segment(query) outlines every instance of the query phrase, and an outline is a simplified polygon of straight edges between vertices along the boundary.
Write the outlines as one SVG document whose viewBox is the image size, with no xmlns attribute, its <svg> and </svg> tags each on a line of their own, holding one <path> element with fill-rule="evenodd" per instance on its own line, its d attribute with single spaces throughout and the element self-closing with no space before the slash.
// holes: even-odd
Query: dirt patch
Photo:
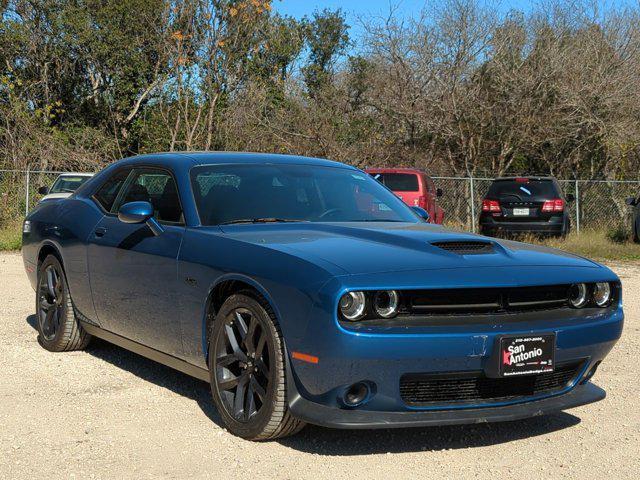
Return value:
<svg viewBox="0 0 640 480">
<path fill-rule="evenodd" d="M 138 478 L 155 477 L 178 478 L 308 478 L 313 479 L 360 478 L 594 478 L 632 478 L 640 476 L 640 402 L 637 388 L 640 347 L 640 265 L 617 263 L 613 267 L 623 278 L 626 318 L 624 336 L 598 371 L 594 381 L 608 391 L 608 397 L 602 402 L 546 417 L 517 422 L 484 425 L 378 431 L 340 431 L 308 426 L 301 434 L 281 441 L 257 444 L 238 439 L 224 430 L 210 399 L 208 385 L 109 344 L 97 341 L 85 352 L 51 354 L 39 347 L 34 327 L 34 294 L 28 283 L 19 254 L 0 254 L 0 278 L 3 294 L 0 321 L 4 331 L 0 338 L 0 478 Z"/>
</svg>

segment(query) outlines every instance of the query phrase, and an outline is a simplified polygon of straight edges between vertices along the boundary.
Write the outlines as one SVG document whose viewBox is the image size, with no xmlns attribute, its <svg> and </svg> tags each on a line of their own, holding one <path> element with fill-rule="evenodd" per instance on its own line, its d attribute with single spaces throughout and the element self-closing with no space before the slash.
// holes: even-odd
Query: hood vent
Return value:
<svg viewBox="0 0 640 480">
<path fill-rule="evenodd" d="M 494 246 L 491 242 L 471 241 L 443 241 L 441 242 L 434 242 L 430 245 L 461 255 L 480 254 L 494 253 Z"/>
</svg>

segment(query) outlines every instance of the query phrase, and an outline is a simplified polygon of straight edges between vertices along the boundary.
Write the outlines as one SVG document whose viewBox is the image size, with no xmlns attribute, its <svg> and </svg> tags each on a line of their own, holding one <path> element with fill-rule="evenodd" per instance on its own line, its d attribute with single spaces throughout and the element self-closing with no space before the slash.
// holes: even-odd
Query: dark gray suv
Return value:
<svg viewBox="0 0 640 480">
<path fill-rule="evenodd" d="M 564 195 L 556 179 L 552 177 L 527 176 L 498 178 L 493 181 L 483 201 L 479 221 L 481 233 L 490 236 L 529 234 L 549 236 L 565 236 L 570 230 L 570 220 L 567 204 L 575 199 L 572 194 Z"/>
</svg>

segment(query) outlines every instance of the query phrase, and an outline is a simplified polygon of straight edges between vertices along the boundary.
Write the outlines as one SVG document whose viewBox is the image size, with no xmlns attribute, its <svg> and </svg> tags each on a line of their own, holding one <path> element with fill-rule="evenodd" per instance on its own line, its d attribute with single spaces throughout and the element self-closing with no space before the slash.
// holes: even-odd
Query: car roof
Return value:
<svg viewBox="0 0 640 480">
<path fill-rule="evenodd" d="M 294 155 L 265 153 L 208 151 L 203 152 L 186 151 L 188 152 L 164 152 L 139 155 L 121 160 L 117 164 L 139 164 L 152 163 L 174 168 L 178 168 L 188 163 L 188 168 L 199 165 L 222 164 L 236 163 L 241 164 L 272 164 L 311 165 L 337 167 L 354 169 L 356 168 L 339 162 L 318 158 Z"/>
<path fill-rule="evenodd" d="M 416 174 L 425 174 L 425 172 L 421 170 L 413 168 L 366 168 L 364 172 L 371 173 L 395 173 Z"/>
<path fill-rule="evenodd" d="M 556 181 L 555 177 L 549 176 L 533 176 L 521 175 L 523 176 L 503 177 L 499 177 L 494 179 L 494 181 L 515 181 L 518 179 L 539 180 L 542 181 Z"/>
</svg>

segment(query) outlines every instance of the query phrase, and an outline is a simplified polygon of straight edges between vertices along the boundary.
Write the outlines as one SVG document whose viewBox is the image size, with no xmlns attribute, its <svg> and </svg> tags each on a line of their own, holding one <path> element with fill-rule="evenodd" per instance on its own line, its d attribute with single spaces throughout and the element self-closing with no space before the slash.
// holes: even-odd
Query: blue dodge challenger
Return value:
<svg viewBox="0 0 640 480">
<path fill-rule="evenodd" d="M 36 295 L 38 340 L 49 351 L 84 349 L 94 335 L 210 383 L 215 405 L 229 430 L 245 439 L 264 440 L 294 434 L 307 423 L 340 428 L 380 428 L 472 423 L 520 419 L 583 405 L 604 398 L 606 392 L 589 381 L 620 336 L 624 325 L 619 277 L 598 263 L 553 249 L 450 231 L 425 222 L 426 211 L 410 208 L 385 187 L 356 168 L 330 161 L 296 156 L 238 153 L 169 153 L 138 156 L 114 163 L 86 182 L 70 198 L 38 205 L 26 218 L 23 227 L 23 263 Z"/>
</svg>

